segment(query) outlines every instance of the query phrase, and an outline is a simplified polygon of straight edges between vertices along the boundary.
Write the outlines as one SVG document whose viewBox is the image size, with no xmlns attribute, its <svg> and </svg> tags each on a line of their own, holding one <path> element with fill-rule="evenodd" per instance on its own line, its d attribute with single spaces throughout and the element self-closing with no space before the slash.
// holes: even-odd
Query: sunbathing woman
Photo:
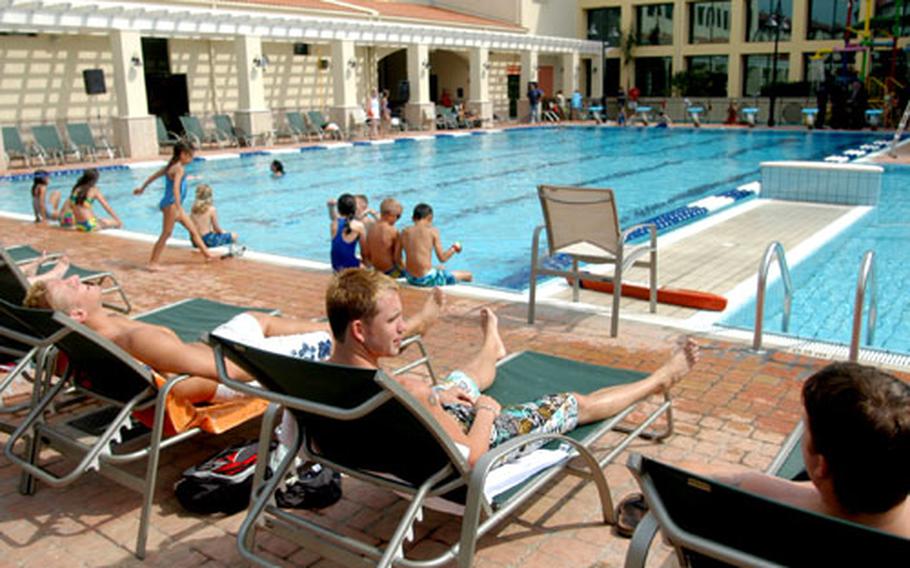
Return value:
<svg viewBox="0 0 910 568">
<path fill-rule="evenodd" d="M 98 170 L 91 168 L 85 170 L 74 186 L 69 198 L 69 202 L 60 213 L 60 226 L 65 227 L 75 227 L 78 231 L 89 232 L 110 228 L 122 228 L 122 222 L 109 204 L 100 190 L 96 185 L 99 178 Z M 111 219 L 97 218 L 91 206 L 97 201 L 109 215 Z"/>
<path fill-rule="evenodd" d="M 174 147 L 173 156 L 165 166 L 146 180 L 139 188 L 134 189 L 134 195 L 141 195 L 150 183 L 163 176 L 165 177 L 165 192 L 159 204 L 163 217 L 161 233 L 152 250 L 148 265 L 150 271 L 161 271 L 159 260 L 165 246 L 173 231 L 175 224 L 179 221 L 190 234 L 191 240 L 204 256 L 206 261 L 212 260 L 216 257 L 210 253 L 193 223 L 182 207 L 182 203 L 186 196 L 187 191 L 184 167 L 193 160 L 194 150 L 190 145 L 179 141 Z"/>
</svg>

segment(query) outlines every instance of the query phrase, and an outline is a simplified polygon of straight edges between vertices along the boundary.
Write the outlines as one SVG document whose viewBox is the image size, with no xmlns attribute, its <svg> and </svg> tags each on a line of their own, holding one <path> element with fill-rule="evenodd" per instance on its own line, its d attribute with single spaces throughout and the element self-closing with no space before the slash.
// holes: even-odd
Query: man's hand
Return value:
<svg viewBox="0 0 910 568">
<path fill-rule="evenodd" d="M 437 393 L 440 403 L 445 404 L 466 404 L 471 405 L 475 403 L 466 391 L 460 387 L 453 387 L 451 388 L 438 390 Z"/>
</svg>

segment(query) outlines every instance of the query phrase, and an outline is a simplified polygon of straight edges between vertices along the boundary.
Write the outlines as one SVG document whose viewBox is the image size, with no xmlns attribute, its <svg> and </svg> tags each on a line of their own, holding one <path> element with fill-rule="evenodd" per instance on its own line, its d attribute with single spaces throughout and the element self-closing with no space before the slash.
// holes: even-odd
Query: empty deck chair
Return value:
<svg viewBox="0 0 910 568">
<path fill-rule="evenodd" d="M 149 519 L 157 478 L 160 451 L 205 431 L 219 433 L 259 415 L 267 407 L 263 401 L 244 400 L 200 408 L 187 424 L 178 424 L 172 415 L 186 413 L 189 403 L 175 400 L 169 393 L 185 376 L 165 379 L 137 361 L 111 342 L 59 312 L 25 308 L 0 300 L 0 311 L 19 321 L 44 343 L 42 348 L 56 350 L 66 355 L 68 363 L 64 378 L 55 382 L 46 376 L 41 389 L 37 389 L 31 410 L 10 437 L 5 448 L 6 458 L 23 470 L 22 492 L 28 494 L 35 491 L 35 479 L 55 487 L 70 485 L 92 469 L 114 481 L 143 494 L 135 556 L 144 558 Z M 175 330 L 183 337 L 196 337 L 248 308 L 202 300 L 190 300 L 149 313 L 139 319 L 163 325 L 181 321 L 182 329 Z M 47 419 L 48 411 L 66 389 L 71 388 L 104 406 L 76 419 Z M 136 427 L 132 420 L 141 413 L 151 424 L 151 438 L 120 444 L 121 432 Z M 51 468 L 39 461 L 40 449 L 34 440 L 45 443 L 76 462 L 63 469 L 58 463 Z M 142 475 L 134 475 L 123 466 L 142 459 L 148 460 Z M 88 421 L 98 423 L 89 431 L 79 425 Z"/>
<path fill-rule="evenodd" d="M 188 115 L 179 117 L 182 127 L 184 128 L 185 136 L 194 146 L 201 147 L 205 144 L 214 144 L 222 148 L 229 143 L 227 139 L 222 138 L 217 131 L 208 133 L 204 130 L 198 117 Z"/>
<path fill-rule="evenodd" d="M 167 130 L 163 120 L 160 116 L 156 116 L 156 128 L 159 147 L 165 147 L 165 148 L 174 146 L 177 142 L 181 141 L 182 137 L 176 133 Z"/>
<path fill-rule="evenodd" d="M 26 167 L 30 167 L 32 159 L 37 159 L 42 165 L 46 163 L 46 158 L 42 150 L 34 145 L 27 145 L 23 142 L 18 128 L 14 127 L 2 127 L 2 132 L 4 148 L 8 163 L 15 159 L 22 160 Z"/>
<path fill-rule="evenodd" d="M 321 139 L 321 132 L 315 129 L 309 125 L 301 113 L 297 111 L 288 111 L 286 115 L 287 124 L 290 131 L 294 136 L 297 141 L 314 138 Z"/>
<path fill-rule="evenodd" d="M 73 156 L 77 162 L 82 158 L 81 153 L 78 148 L 70 144 L 64 144 L 55 125 L 38 125 L 31 128 L 35 142 L 42 150 L 47 157 L 53 157 L 57 159 L 60 164 L 64 163 L 68 156 Z"/>
<path fill-rule="evenodd" d="M 264 477 L 265 462 L 257 469 L 253 502 L 237 537 L 242 556 L 260 565 L 271 566 L 269 559 L 257 555 L 253 543 L 255 527 L 264 518 L 276 532 L 344 565 L 367 564 L 417 566 L 400 549 L 427 499 L 440 496 L 465 506 L 460 541 L 425 564 L 438 567 L 456 559 L 461 568 L 472 566 L 476 542 L 521 504 L 535 497 L 537 490 L 566 471 L 595 481 L 605 523 L 614 522 L 611 496 L 602 469 L 640 435 L 660 439 L 672 433 L 671 400 L 667 397 L 616 444 L 608 448 L 599 440 L 633 412 L 635 404 L 608 420 L 582 426 L 566 434 L 533 434 L 516 438 L 485 453 L 472 469 L 438 422 L 395 381 L 382 371 L 307 361 L 272 353 L 211 334 L 221 383 L 272 402 L 262 424 L 259 451 L 266 451 L 280 407 L 288 408 L 296 420 L 299 434 L 289 452 L 260 492 L 256 490 Z M 400 521 L 389 544 L 384 549 L 343 535 L 313 521 L 275 507 L 271 498 L 300 449 L 305 457 L 373 485 L 408 495 L 413 499 Z M 610 385 L 635 382 L 645 374 L 591 365 L 527 351 L 500 362 L 495 383 L 485 392 L 505 405 L 533 399 L 556 389 L 588 392 Z M 491 470 L 527 444 L 537 442 L 566 443 L 580 455 L 580 465 L 561 461 L 490 499 L 485 494 L 485 483 Z M 251 373 L 266 390 L 232 380 L 226 373 L 225 357 Z M 647 430 L 662 415 L 666 415 L 666 428 L 660 431 Z M 429 362 L 425 357 L 399 370 L 408 370 Z M 591 450 L 595 443 L 602 454 L 596 457 Z"/>
<path fill-rule="evenodd" d="M 640 224 L 621 230 L 619 223 L 613 190 L 541 185 L 537 188 L 545 223 L 537 227 L 533 233 L 528 315 L 528 323 L 534 323 L 537 280 L 538 275 L 550 275 L 571 278 L 573 287 L 573 301 L 578 302 L 580 279 L 612 282 L 614 288 L 611 319 L 611 336 L 616 337 L 618 333 L 620 298 L 624 272 L 634 266 L 649 267 L 650 311 L 656 313 L 657 285 L 657 233 L 655 224 Z M 540 233 L 546 229 L 550 257 L 565 256 L 571 261 L 571 270 L 546 267 L 540 264 Z M 613 273 L 608 275 L 596 274 L 579 268 L 580 263 L 614 265 Z M 645 230 L 650 236 L 646 243 L 638 245 L 626 244 L 630 237 Z"/>
<path fill-rule="evenodd" d="M 681 566 L 728 566 L 747 567 L 888 566 L 910 557 L 910 540 L 905 539 L 857 524 L 808 511 L 752 494 L 701 476 L 634 454 L 629 457 L 628 466 L 638 480 L 650 510 L 638 525 L 626 559 L 626 568 L 644 567 L 651 538 L 659 529 L 668 543 L 675 548 Z"/>
<path fill-rule="evenodd" d="M 100 137 L 100 143 L 96 141 L 88 124 L 86 123 L 67 123 L 65 126 L 70 143 L 81 151 L 83 155 L 91 157 L 92 160 L 96 160 L 99 154 L 103 153 L 110 160 L 122 155 L 118 148 L 112 147 L 104 137 Z"/>
<path fill-rule="evenodd" d="M 0 298 L 16 303 L 22 302 L 29 287 L 28 280 L 19 268 L 20 265 L 39 258 L 40 252 L 28 245 L 21 245 L 4 249 L 0 245 Z M 103 294 L 114 294 L 119 298 L 119 302 L 104 302 L 106 307 L 128 314 L 131 310 L 131 304 L 125 291 L 113 273 L 108 271 L 101 271 L 85 268 L 71 263 L 64 277 L 78 276 L 82 282 L 95 284 L 102 287 Z M 50 263 L 38 268 L 38 275 L 51 268 Z M 48 261 L 54 260 L 61 255 L 50 255 Z"/>
<path fill-rule="evenodd" d="M 247 134 L 244 130 L 234 125 L 232 118 L 226 114 L 217 114 L 213 116 L 216 129 L 221 137 L 229 140 L 232 145 L 254 146 L 257 138 L 256 135 Z"/>
</svg>

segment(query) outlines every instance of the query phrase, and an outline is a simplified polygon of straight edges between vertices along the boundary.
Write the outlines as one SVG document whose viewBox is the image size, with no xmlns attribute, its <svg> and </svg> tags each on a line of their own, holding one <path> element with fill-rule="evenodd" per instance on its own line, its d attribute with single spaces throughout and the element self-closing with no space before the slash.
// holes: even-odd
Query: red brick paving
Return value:
<svg viewBox="0 0 910 568">
<path fill-rule="evenodd" d="M 205 438 L 164 454 L 152 520 L 148 558 L 143 564 L 132 557 L 140 496 L 91 474 L 67 488 L 41 487 L 34 497 L 17 494 L 18 469 L 0 457 L 0 566 L 61 566 L 245 566 L 235 548 L 235 536 L 243 515 L 199 517 L 183 512 L 170 490 L 182 470 L 232 441 L 256 436 L 256 425 L 248 425 L 221 438 Z M 664 443 L 634 442 L 631 449 L 669 460 L 689 459 L 765 468 L 799 417 L 800 382 L 826 361 L 775 351 L 756 356 L 745 346 L 703 337 L 702 361 L 675 391 L 676 433 Z M 243 258 L 204 264 L 196 253 L 181 249 L 167 249 L 163 259 L 170 268 L 165 274 L 152 274 L 143 270 L 151 246 L 104 235 L 75 233 L 0 218 L 4 244 L 26 243 L 42 249 L 66 252 L 77 264 L 116 271 L 139 312 L 195 294 L 248 305 L 280 307 L 288 317 L 322 317 L 323 290 L 329 274 L 260 264 Z M 511 350 L 531 349 L 596 363 L 648 371 L 656 369 L 669 353 L 677 331 L 623 321 L 619 339 L 610 339 L 606 318 L 541 308 L 537 325 L 526 326 L 524 305 L 480 301 L 450 296 L 448 314 L 425 338 L 439 370 L 451 369 L 478 345 L 477 314 L 480 307 L 489 305 L 500 318 L 504 339 Z M 593 486 L 565 477 L 551 484 L 537 501 L 514 513 L 513 519 L 482 539 L 475 559 L 477 566 L 621 566 L 628 543 L 599 523 L 598 503 Z M 342 529 L 378 541 L 387 538 L 403 502 L 387 493 L 346 478 L 344 499 L 337 505 L 313 516 Z M 409 549 L 416 555 L 432 554 L 457 539 L 459 519 L 431 511 L 417 531 L 418 539 Z M 276 537 L 264 535 L 257 541 L 269 556 L 284 565 L 326 567 L 337 565 Z M 624 456 L 605 469 L 615 499 L 634 489 L 634 482 L 624 466 Z M 402 290 L 406 312 L 418 309 L 426 295 L 421 290 Z"/>
</svg>

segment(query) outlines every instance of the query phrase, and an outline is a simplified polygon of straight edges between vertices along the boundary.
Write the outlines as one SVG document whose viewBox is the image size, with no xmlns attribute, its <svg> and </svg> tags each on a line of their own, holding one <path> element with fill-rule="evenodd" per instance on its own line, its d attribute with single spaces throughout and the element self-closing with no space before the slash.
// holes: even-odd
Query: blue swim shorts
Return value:
<svg viewBox="0 0 910 568">
<path fill-rule="evenodd" d="M 438 286 L 451 285 L 456 283 L 456 279 L 454 275 L 448 271 L 443 269 L 431 269 L 429 273 L 421 277 L 415 277 L 408 273 L 405 274 L 406 279 L 409 284 L 420 287 L 434 287 Z"/>
</svg>

